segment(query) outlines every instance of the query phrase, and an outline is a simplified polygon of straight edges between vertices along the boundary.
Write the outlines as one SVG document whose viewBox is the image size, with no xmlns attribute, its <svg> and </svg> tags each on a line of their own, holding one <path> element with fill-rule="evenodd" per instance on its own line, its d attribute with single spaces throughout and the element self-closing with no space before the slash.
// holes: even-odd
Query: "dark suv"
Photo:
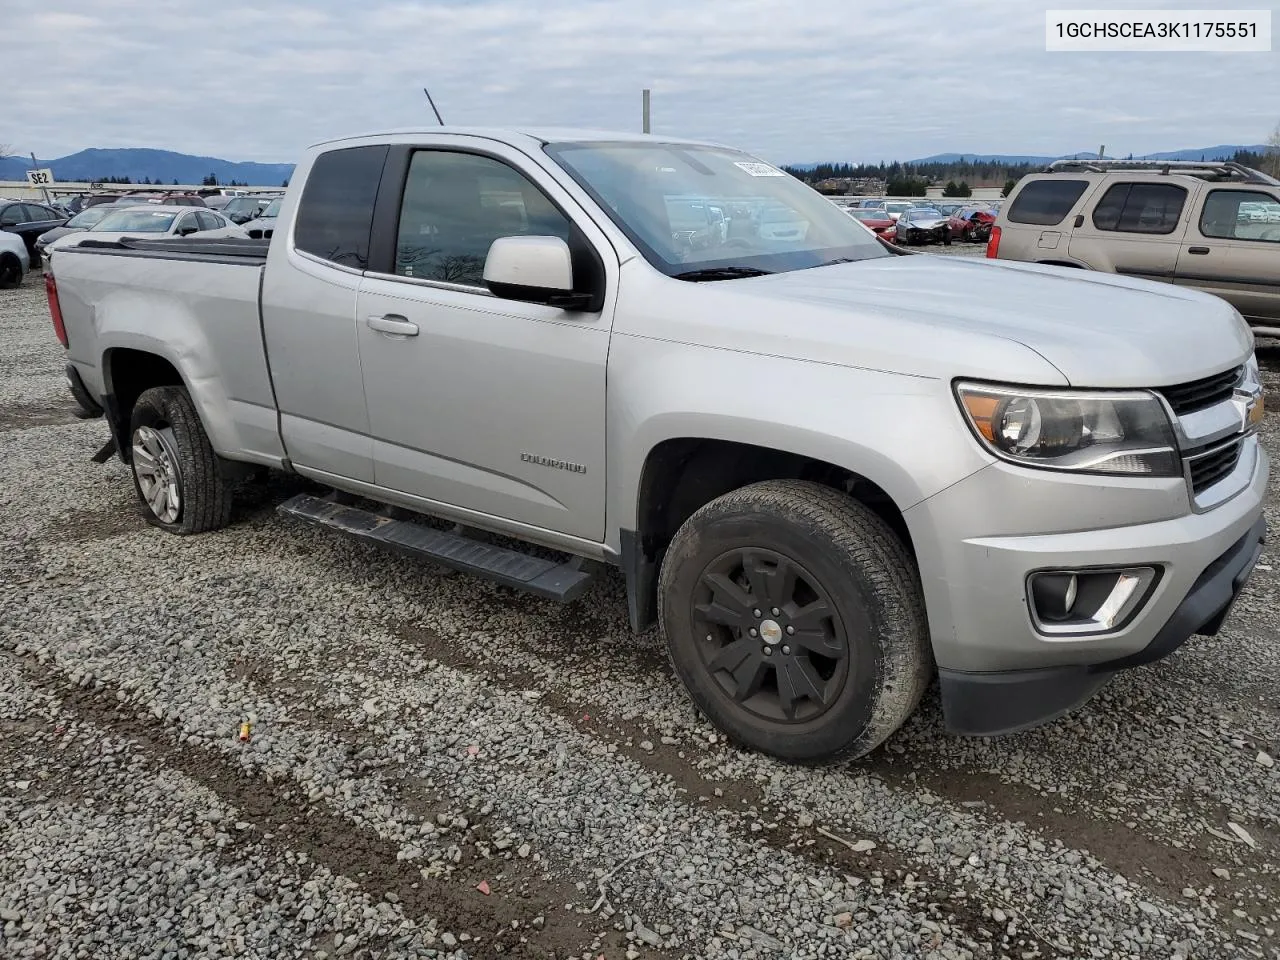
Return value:
<svg viewBox="0 0 1280 960">
<path fill-rule="evenodd" d="M 30 201 L 0 200 L 0 229 L 21 236 L 28 250 L 33 271 L 40 263 L 40 255 L 35 245 L 37 238 L 46 231 L 63 225 L 69 219 L 64 213 L 44 204 Z"/>
</svg>

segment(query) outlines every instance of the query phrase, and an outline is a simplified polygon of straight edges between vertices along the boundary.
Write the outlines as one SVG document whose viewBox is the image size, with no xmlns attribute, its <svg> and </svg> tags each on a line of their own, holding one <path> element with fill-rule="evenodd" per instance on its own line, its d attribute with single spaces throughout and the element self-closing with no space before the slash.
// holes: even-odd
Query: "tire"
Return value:
<svg viewBox="0 0 1280 960">
<path fill-rule="evenodd" d="M 932 676 L 933 666 L 918 574 L 907 549 L 884 521 L 849 496 L 817 484 L 785 479 L 754 484 L 729 493 L 701 507 L 678 530 L 664 557 L 659 581 L 659 616 L 673 667 L 697 707 L 734 742 L 791 762 L 818 763 L 864 756 L 885 741 L 915 710 Z M 789 567 L 794 576 L 777 576 Z"/>
<path fill-rule="evenodd" d="M 189 395 L 183 386 L 165 386 L 148 389 L 140 395 L 133 408 L 130 420 L 131 465 L 136 493 L 144 515 L 150 523 L 175 534 L 186 535 L 216 530 L 229 524 L 232 506 L 232 484 L 225 478 Z M 165 496 L 159 496 L 155 488 L 165 487 Z"/>
<path fill-rule="evenodd" d="M 21 263 L 17 257 L 11 253 L 0 254 L 0 289 L 14 289 L 21 285 L 23 277 Z"/>
</svg>

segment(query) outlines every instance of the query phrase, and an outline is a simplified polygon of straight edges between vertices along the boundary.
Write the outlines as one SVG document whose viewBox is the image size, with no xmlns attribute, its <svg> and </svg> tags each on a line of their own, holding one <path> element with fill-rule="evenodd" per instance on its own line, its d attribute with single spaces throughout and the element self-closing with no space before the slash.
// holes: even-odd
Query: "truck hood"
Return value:
<svg viewBox="0 0 1280 960">
<path fill-rule="evenodd" d="M 738 280 L 684 285 L 693 299 L 683 316 L 708 318 L 676 325 L 667 335 L 676 340 L 931 377 L 998 377 L 1023 382 L 1062 382 L 1079 387 L 1155 387 L 1196 380 L 1243 362 L 1253 349 L 1252 335 L 1237 311 L 1221 298 L 1171 285 L 1061 267 L 926 255 L 888 257 Z"/>
</svg>

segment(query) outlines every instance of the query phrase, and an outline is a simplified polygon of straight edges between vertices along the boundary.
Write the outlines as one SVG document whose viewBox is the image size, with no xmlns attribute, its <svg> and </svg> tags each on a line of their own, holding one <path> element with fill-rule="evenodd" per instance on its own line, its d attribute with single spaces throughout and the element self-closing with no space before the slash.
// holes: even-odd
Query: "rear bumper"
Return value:
<svg viewBox="0 0 1280 960">
<path fill-rule="evenodd" d="M 1146 646 L 1133 654 L 1097 663 L 992 673 L 979 673 L 939 669 L 943 705 L 948 731 L 966 735 L 997 735 L 1031 728 L 1061 717 L 1085 703 L 1118 670 L 1152 662 L 1171 654 L 1194 635 L 1216 635 L 1259 559 L 1266 532 L 1265 519 L 1260 516 L 1249 530 L 1203 570 L 1171 615 Z"/>
</svg>

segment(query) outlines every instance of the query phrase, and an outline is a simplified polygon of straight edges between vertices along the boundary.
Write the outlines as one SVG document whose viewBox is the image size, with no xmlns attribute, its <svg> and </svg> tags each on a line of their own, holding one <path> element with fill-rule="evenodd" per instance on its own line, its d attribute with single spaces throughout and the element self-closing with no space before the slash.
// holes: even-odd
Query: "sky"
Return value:
<svg viewBox="0 0 1280 960">
<path fill-rule="evenodd" d="M 294 162 L 309 143 L 347 134 L 435 124 L 421 87 L 428 86 L 449 125 L 526 125 L 639 130 L 642 87 L 653 89 L 653 133 L 710 139 L 746 149 L 776 163 L 910 159 L 943 152 L 1058 155 L 1105 146 L 1110 156 L 1230 143 L 1261 143 L 1280 120 L 1280 53 L 1046 53 L 1044 11 L 1072 6 L 1063 0 L 867 0 L 816 3 L 811 0 L 257 0 L 40 0 L 0 0 L 6 72 L 24 93 L 0 99 L 0 143 L 47 160 L 90 147 L 153 147 L 234 160 Z M 1255 0 L 1087 0 L 1090 9 L 1264 7 Z"/>
</svg>

